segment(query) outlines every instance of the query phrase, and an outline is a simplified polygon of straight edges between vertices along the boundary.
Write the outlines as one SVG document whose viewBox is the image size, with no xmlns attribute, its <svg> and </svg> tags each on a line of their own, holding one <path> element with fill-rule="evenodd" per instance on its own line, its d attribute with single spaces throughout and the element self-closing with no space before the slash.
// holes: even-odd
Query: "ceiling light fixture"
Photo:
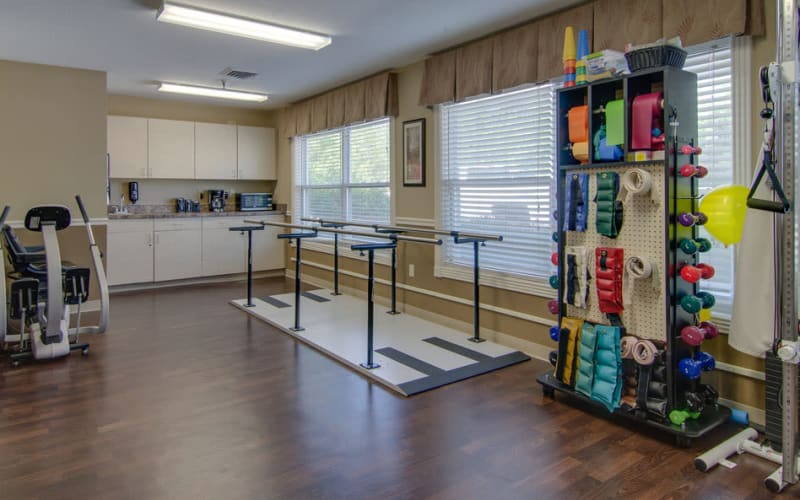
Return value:
<svg viewBox="0 0 800 500">
<path fill-rule="evenodd" d="M 269 42 L 316 50 L 323 48 L 331 43 L 331 37 L 233 16 L 173 3 L 164 0 L 157 14 L 157 21 L 166 22 Z"/>
<path fill-rule="evenodd" d="M 209 97 L 256 102 L 263 102 L 267 100 L 268 96 L 264 94 L 255 93 L 216 88 L 162 82 L 157 89 L 161 92 L 166 92 Z"/>
</svg>

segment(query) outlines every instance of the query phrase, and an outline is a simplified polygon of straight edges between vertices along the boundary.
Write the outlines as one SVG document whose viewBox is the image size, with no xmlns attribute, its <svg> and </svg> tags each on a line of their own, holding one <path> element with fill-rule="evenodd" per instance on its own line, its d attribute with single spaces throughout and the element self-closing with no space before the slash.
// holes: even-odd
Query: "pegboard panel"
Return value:
<svg viewBox="0 0 800 500">
<path fill-rule="evenodd" d="M 586 309 L 567 305 L 566 315 L 583 319 L 595 323 L 608 324 L 608 320 L 598 307 L 597 290 L 595 286 L 595 268 L 594 249 L 598 247 L 623 248 L 625 260 L 634 256 L 650 260 L 656 272 L 654 287 L 653 277 L 645 279 L 632 279 L 628 273 L 623 274 L 624 287 L 630 286 L 632 303 L 626 306 L 621 317 L 628 334 L 652 340 L 666 340 L 667 330 L 666 310 L 669 303 L 667 294 L 665 242 L 667 226 L 665 203 L 666 180 L 664 162 L 645 163 L 603 168 L 571 169 L 564 174 L 568 177 L 571 173 L 589 173 L 589 206 L 586 232 L 566 231 L 566 246 L 586 246 L 591 252 L 589 295 Z M 594 201 L 597 189 L 596 174 L 606 171 L 612 171 L 620 174 L 620 185 L 624 173 L 632 168 L 639 168 L 651 174 L 658 202 L 654 202 L 650 194 L 631 195 L 628 203 L 623 199 L 623 224 L 618 236 L 614 239 L 598 234 L 595 228 L 596 205 Z"/>
</svg>

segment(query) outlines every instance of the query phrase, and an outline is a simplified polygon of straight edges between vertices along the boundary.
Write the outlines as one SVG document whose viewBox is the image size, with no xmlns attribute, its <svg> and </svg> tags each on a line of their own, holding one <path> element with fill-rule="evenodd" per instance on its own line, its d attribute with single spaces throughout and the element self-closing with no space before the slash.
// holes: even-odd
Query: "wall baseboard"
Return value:
<svg viewBox="0 0 800 500">
<path fill-rule="evenodd" d="M 109 294 L 135 291 L 139 291 L 172 287 L 205 284 L 237 282 L 247 280 L 247 274 L 235 274 L 233 275 L 228 275 L 208 277 L 202 277 L 162 282 L 152 282 L 136 284 L 109 286 Z M 284 270 L 278 268 L 278 270 L 255 272 L 253 274 L 253 279 L 284 276 Z"/>
</svg>

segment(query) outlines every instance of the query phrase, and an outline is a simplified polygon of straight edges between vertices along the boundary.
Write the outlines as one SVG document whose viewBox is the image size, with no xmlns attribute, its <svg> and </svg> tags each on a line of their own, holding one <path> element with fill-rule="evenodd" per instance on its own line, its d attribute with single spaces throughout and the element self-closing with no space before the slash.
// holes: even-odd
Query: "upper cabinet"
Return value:
<svg viewBox="0 0 800 500">
<path fill-rule="evenodd" d="M 195 126 L 195 178 L 200 179 L 237 179 L 237 125 L 203 123 L 197 122 Z"/>
<path fill-rule="evenodd" d="M 238 179 L 249 180 L 271 180 L 276 179 L 276 166 L 275 129 L 258 127 L 237 126 L 238 152 Z"/>
<path fill-rule="evenodd" d="M 148 122 L 146 118 L 120 116 L 109 116 L 107 122 L 107 150 L 109 154 L 109 161 L 110 177 L 119 178 L 141 178 L 148 177 Z"/>
<path fill-rule="evenodd" d="M 110 177 L 134 179 L 150 178 L 163 179 L 255 180 L 276 180 L 276 132 L 274 128 L 117 116 L 108 116 L 107 129 L 110 164 Z"/>
<path fill-rule="evenodd" d="M 177 179 L 195 179 L 195 122 L 155 119 L 148 119 L 148 161 L 150 178 Z"/>
</svg>

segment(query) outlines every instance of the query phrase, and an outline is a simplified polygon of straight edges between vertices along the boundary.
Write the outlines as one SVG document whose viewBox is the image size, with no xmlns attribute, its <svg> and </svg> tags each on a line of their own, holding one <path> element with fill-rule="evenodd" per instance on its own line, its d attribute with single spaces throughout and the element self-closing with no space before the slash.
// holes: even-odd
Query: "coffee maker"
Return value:
<svg viewBox="0 0 800 500">
<path fill-rule="evenodd" d="M 221 190 L 208 190 L 208 202 L 210 211 L 219 212 L 223 212 L 225 208 L 225 203 L 228 198 L 228 192 Z"/>
</svg>

